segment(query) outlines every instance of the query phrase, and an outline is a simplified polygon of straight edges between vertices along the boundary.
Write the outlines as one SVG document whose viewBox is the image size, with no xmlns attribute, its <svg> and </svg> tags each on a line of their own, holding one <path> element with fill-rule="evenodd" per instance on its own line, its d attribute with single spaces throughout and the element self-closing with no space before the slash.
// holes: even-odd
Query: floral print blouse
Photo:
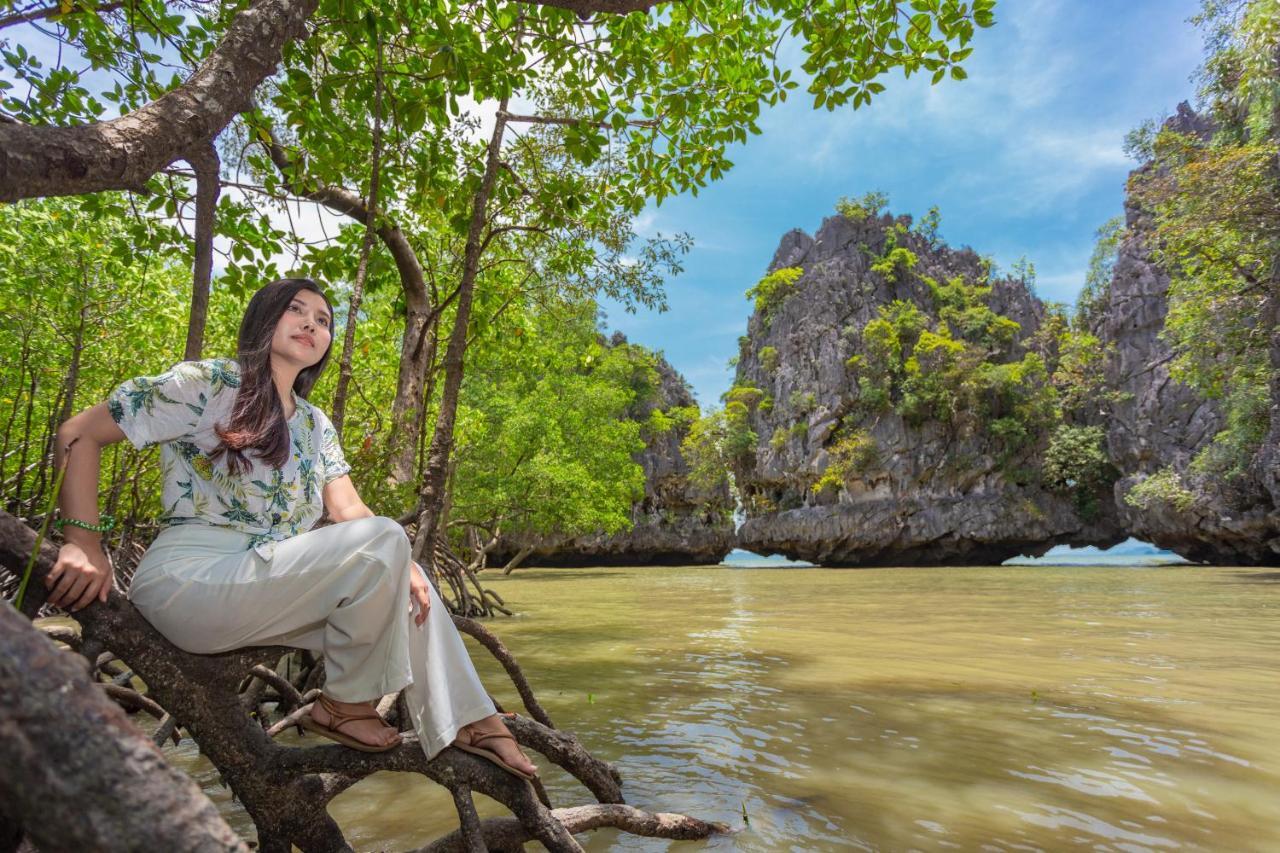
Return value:
<svg viewBox="0 0 1280 853">
<path fill-rule="evenodd" d="M 220 443 L 213 425 L 229 423 L 240 380 L 238 364 L 232 358 L 180 362 L 159 375 L 130 378 L 112 390 L 107 400 L 110 413 L 133 446 L 140 449 L 161 443 L 161 467 L 163 479 L 161 527 L 192 523 L 226 526 L 251 535 L 249 546 L 270 561 L 276 542 L 310 529 L 323 513 L 322 486 L 350 471 L 332 423 L 322 411 L 294 393 L 295 412 L 288 422 L 292 451 L 281 469 L 272 468 L 251 451 L 245 454 L 252 467 L 238 475 L 229 475 L 221 461 L 215 465 L 207 455 Z"/>
</svg>

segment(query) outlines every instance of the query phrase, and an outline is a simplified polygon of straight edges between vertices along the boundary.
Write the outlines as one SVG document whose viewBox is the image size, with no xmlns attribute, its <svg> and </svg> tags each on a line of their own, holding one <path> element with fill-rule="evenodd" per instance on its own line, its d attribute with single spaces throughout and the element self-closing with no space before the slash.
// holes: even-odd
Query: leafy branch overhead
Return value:
<svg viewBox="0 0 1280 853">
<path fill-rule="evenodd" d="M 619 188 L 635 201 L 703 187 L 730 167 L 725 148 L 757 132 L 760 107 L 781 101 L 799 84 L 779 61 L 784 43 L 799 40 L 815 106 L 865 105 L 885 87 L 878 79 L 894 68 L 962 79 L 975 27 L 991 26 L 993 1 L 882 0 L 848 11 L 842 3 L 781 0 L 744 4 L 719 0 L 667 4 L 578 0 L 561 2 L 364 4 L 348 0 L 258 0 L 228 19 L 201 4 L 173 11 L 153 0 L 90 12 L 77 7 L 50 20 L 56 37 L 89 61 L 49 68 L 19 45 L 2 53 L 8 76 L 32 89 L 11 87 L 2 104 L 7 119 L 0 123 L 0 200 L 134 188 L 194 147 L 219 135 L 265 81 L 307 148 L 325 162 L 354 140 L 346 133 L 330 135 L 335 120 L 372 102 L 365 15 L 373 16 L 388 45 L 387 85 L 388 121 L 405 140 L 429 125 L 444 128 L 461 114 L 459 99 L 498 100 L 550 83 L 563 90 L 570 151 L 586 165 L 609 153 L 624 155 L 634 168 Z M 94 90 L 92 72 L 105 72 L 116 81 L 111 88 Z M 368 148 L 347 148 L 339 160 L 353 165 Z M 108 104 L 114 102 L 121 115 L 110 118 Z"/>
</svg>

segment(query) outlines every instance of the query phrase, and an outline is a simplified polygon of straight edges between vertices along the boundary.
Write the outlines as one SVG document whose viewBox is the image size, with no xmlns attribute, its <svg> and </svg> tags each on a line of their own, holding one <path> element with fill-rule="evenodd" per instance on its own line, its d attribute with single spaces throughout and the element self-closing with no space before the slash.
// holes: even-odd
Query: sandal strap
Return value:
<svg viewBox="0 0 1280 853">
<path fill-rule="evenodd" d="M 472 730 L 469 734 L 471 745 L 477 745 L 486 740 L 496 738 L 505 738 L 516 742 L 516 738 L 508 732 L 495 732 L 477 733 Z"/>
<path fill-rule="evenodd" d="M 374 719 L 382 720 L 381 716 L 373 711 L 363 714 L 346 712 L 338 708 L 330 698 L 322 694 L 318 700 L 330 717 L 328 728 L 338 732 L 344 725 L 361 720 Z"/>
</svg>

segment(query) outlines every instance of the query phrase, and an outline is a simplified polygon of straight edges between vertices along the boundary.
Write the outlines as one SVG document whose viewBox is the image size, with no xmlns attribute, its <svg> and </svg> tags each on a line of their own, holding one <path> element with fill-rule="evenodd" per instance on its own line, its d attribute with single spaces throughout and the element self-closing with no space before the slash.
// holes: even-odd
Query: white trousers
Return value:
<svg viewBox="0 0 1280 853">
<path fill-rule="evenodd" d="M 277 542 L 272 560 L 266 560 L 249 547 L 250 536 L 228 528 L 202 524 L 184 524 L 163 529 L 138 564 L 128 596 L 145 618 L 176 646 L 192 653 L 217 653 L 247 646 L 284 645 L 323 653 L 326 669 L 325 693 L 338 701 L 359 702 L 375 700 L 404 688 L 410 720 L 429 759 L 452 742 L 461 727 L 496 713 L 447 609 L 429 581 L 430 609 L 422 627 L 412 622 L 416 606 L 410 596 L 411 548 L 407 535 L 394 519 L 378 516 L 330 525 Z"/>
</svg>

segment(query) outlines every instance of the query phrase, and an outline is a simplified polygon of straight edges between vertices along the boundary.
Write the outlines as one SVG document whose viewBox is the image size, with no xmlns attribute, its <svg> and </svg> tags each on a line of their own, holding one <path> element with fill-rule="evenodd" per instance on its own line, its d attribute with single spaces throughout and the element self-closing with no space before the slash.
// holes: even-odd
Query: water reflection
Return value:
<svg viewBox="0 0 1280 853">
<path fill-rule="evenodd" d="M 552 718 L 621 770 L 628 802 L 648 810 L 684 812 L 745 828 L 704 845 L 714 850 L 1007 850 L 1087 848 L 1103 850 L 1280 850 L 1280 687 L 1275 676 L 1280 642 L 1274 624 L 1280 586 L 1241 582 L 1238 570 L 1006 567 L 842 573 L 808 569 L 671 569 L 525 570 L 491 582 L 523 615 L 495 625 L 524 666 Z M 360 850 L 419 845 L 456 824 L 447 795 L 412 777 L 384 773 L 347 791 L 332 809 Z M 589 850 L 659 850 L 690 846 L 599 831 L 580 838 Z M 548 771 L 552 801 L 563 806 L 589 801 L 588 793 L 556 771 Z M 471 646 L 486 683 L 515 706 L 499 668 Z M 499 806 L 480 798 L 482 815 L 501 813 Z"/>
</svg>

